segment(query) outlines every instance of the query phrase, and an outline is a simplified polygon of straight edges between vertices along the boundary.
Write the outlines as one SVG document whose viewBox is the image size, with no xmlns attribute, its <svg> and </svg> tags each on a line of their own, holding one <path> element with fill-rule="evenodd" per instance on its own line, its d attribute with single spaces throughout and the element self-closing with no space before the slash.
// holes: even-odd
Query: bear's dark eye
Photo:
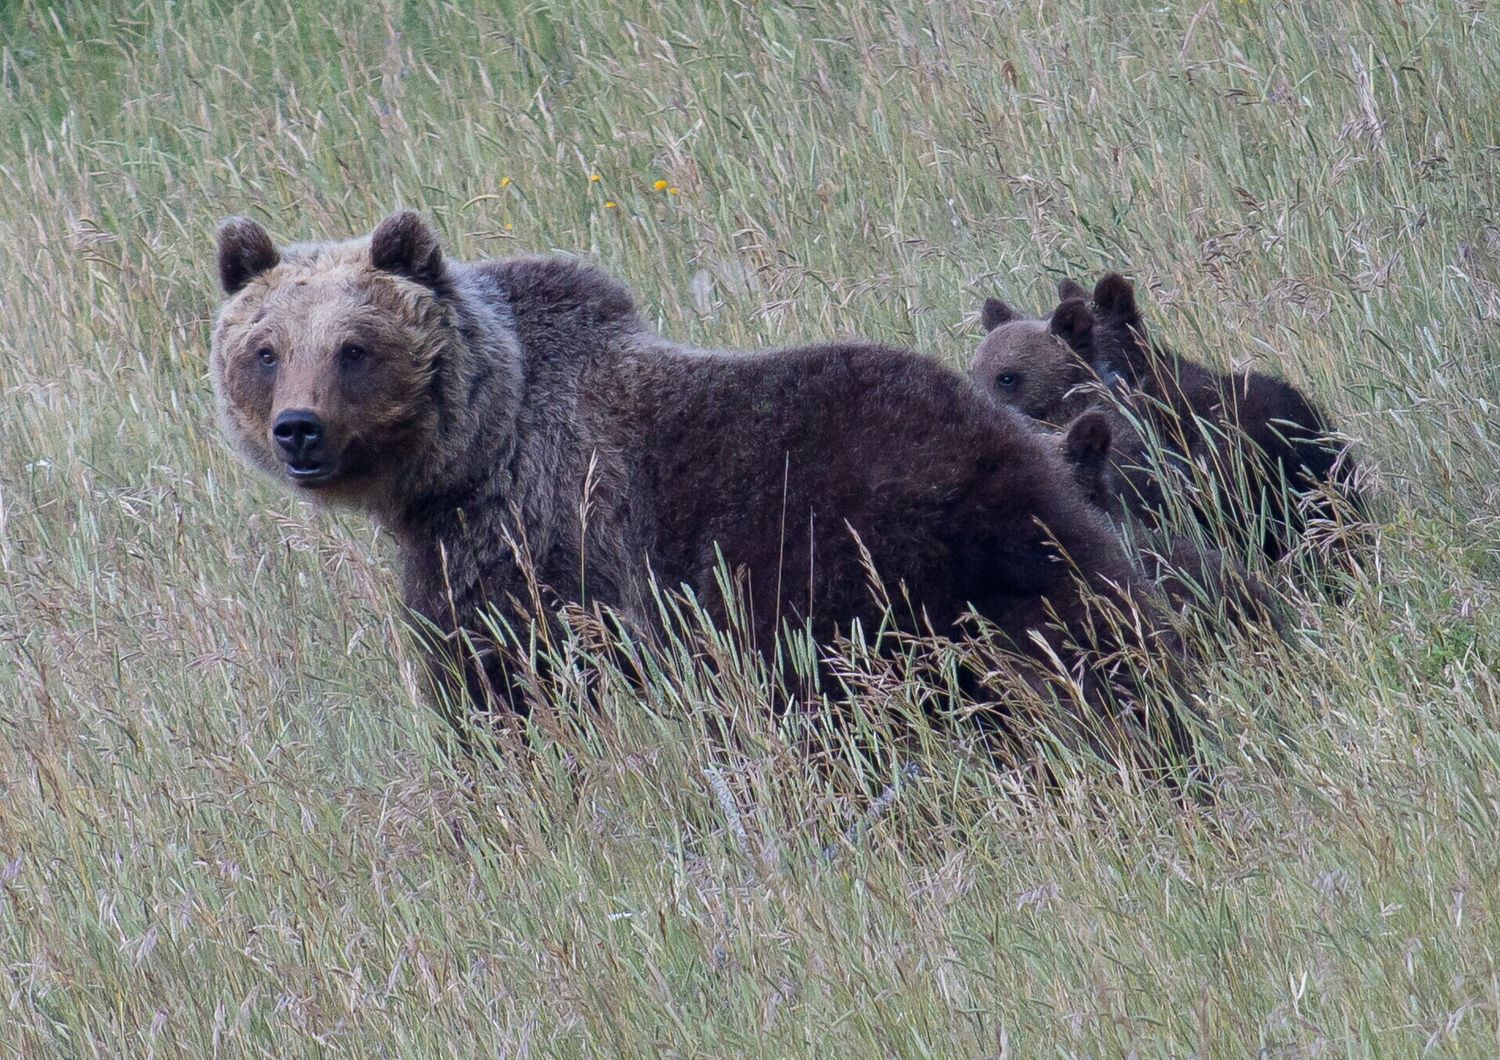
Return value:
<svg viewBox="0 0 1500 1060">
<path fill-rule="evenodd" d="M 362 346 L 356 343 L 345 343 L 340 350 L 340 355 L 345 364 L 354 364 L 363 360 L 367 355 L 367 350 Z"/>
<path fill-rule="evenodd" d="M 1020 376 L 1018 373 L 1008 372 L 999 375 L 996 380 L 997 387 L 1004 390 L 1012 390 L 1020 383 Z"/>
<path fill-rule="evenodd" d="M 276 365 L 278 359 L 274 350 L 268 346 L 262 347 L 257 351 L 256 355 L 263 365 L 268 367 L 272 367 Z"/>
</svg>

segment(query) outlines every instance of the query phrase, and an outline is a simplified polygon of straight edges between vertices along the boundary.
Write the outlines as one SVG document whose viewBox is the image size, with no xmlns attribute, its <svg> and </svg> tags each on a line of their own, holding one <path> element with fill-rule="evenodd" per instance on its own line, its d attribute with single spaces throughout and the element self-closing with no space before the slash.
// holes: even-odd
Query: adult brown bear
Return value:
<svg viewBox="0 0 1500 1060">
<path fill-rule="evenodd" d="M 971 608 L 996 626 L 1016 650 L 1084 674 L 1101 641 L 1095 606 L 1131 593 L 1132 569 L 1104 518 L 1088 504 L 1057 454 L 1018 414 L 987 401 L 963 376 L 908 351 L 864 344 L 813 345 L 769 352 L 702 351 L 667 340 L 645 325 L 627 289 L 596 269 L 561 255 L 466 264 L 448 260 L 424 218 L 407 211 L 385 219 L 369 238 L 278 247 L 256 222 L 233 218 L 219 229 L 218 267 L 226 299 L 214 329 L 211 369 L 222 425 L 242 458 L 301 497 L 366 510 L 399 544 L 406 603 L 445 636 L 465 678 L 456 691 L 480 707 L 526 709 L 527 689 L 485 614 L 523 633 L 569 604 L 606 608 L 649 637 L 661 614 L 651 585 L 691 591 L 719 622 L 730 618 L 717 571 L 732 571 L 751 646 L 770 660 L 781 623 L 805 624 L 823 644 L 858 622 L 867 633 L 880 629 L 886 611 L 870 586 L 866 555 L 895 599 L 898 628 L 953 633 Z"/>
</svg>

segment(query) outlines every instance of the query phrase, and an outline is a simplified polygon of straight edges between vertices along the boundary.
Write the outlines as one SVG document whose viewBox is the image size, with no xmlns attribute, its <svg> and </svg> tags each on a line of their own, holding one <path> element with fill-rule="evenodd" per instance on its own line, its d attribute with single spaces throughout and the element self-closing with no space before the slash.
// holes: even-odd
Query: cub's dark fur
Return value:
<svg viewBox="0 0 1500 1060">
<path fill-rule="evenodd" d="M 1258 542 L 1272 561 L 1284 555 L 1305 531 L 1309 514 L 1330 524 L 1364 520 L 1365 504 L 1356 480 L 1356 465 L 1346 443 L 1338 441 L 1326 416 L 1302 391 L 1288 382 L 1254 371 L 1220 373 L 1152 341 L 1135 299 L 1132 284 L 1118 273 L 1107 274 L 1098 282 L 1092 299 L 1097 322 L 1091 354 L 1096 364 L 1106 365 L 1149 400 L 1142 403 L 1158 434 L 1183 453 L 1208 456 L 1221 466 L 1239 459 L 1258 480 L 1249 488 L 1249 503 L 1267 515 Z M 1243 490 L 1220 499 L 1233 508 L 1245 511 Z M 1298 496 L 1312 487 L 1317 493 Z"/>
<path fill-rule="evenodd" d="M 1139 567 L 1175 611 L 1220 615 L 1231 628 L 1259 627 L 1284 636 L 1287 626 L 1285 612 L 1265 581 L 1219 549 L 1165 529 L 1142 513 L 1150 513 L 1161 500 L 1144 468 L 1145 455 L 1137 432 L 1113 406 L 1103 405 L 1079 415 L 1061 435 L 1061 450 L 1086 498 L 1128 531 L 1139 554 Z"/>
</svg>

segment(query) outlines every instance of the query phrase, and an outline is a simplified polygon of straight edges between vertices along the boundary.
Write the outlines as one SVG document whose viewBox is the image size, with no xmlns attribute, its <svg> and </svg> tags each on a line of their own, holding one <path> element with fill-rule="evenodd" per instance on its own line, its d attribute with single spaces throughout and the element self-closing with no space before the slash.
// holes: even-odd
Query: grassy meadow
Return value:
<svg viewBox="0 0 1500 1060">
<path fill-rule="evenodd" d="M 1500 11 L 1478 0 L 1356 4 L 1079 2 L 439 2 L 148 0 L 132 4 L 0 2 L 0 1054 L 26 1056 L 1497 1056 L 1500 1038 Z M 1369 569 L 1342 603 L 1299 598 L 1287 647 L 1248 637 L 1218 646 L 1195 694 L 1201 712 L 1234 732 L 1214 750 L 1217 798 L 1187 803 L 1084 767 L 1045 798 L 937 736 L 886 810 L 815 773 L 760 715 L 754 690 L 682 662 L 657 676 L 650 710 L 617 686 L 598 720 L 578 726 L 576 701 L 559 702 L 527 755 L 475 770 L 454 761 L 421 694 L 395 591 L 390 544 L 361 519 L 300 504 L 239 466 L 217 436 L 205 363 L 217 293 L 211 234 L 223 215 L 249 213 L 283 240 L 363 233 L 396 206 L 421 207 L 465 258 L 560 249 L 588 254 L 630 283 L 666 334 L 712 345 L 762 345 L 861 334 L 964 364 L 985 294 L 1043 310 L 1058 276 L 1127 271 L 1164 336 L 1215 364 L 1270 369 L 1308 388 L 1360 444 L 1381 525 Z M 691 719 L 732 712 L 754 736 L 728 756 Z"/>
</svg>

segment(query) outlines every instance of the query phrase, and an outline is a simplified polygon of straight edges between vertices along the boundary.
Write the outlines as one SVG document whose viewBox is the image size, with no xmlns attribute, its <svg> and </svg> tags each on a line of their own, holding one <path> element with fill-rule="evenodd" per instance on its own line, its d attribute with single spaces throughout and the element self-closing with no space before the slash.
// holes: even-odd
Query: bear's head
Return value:
<svg viewBox="0 0 1500 1060">
<path fill-rule="evenodd" d="M 1152 355 L 1142 316 L 1136 301 L 1133 286 L 1123 275 L 1112 272 L 1104 275 L 1096 284 L 1092 298 L 1092 307 L 1097 323 L 1094 335 L 1094 350 L 1098 361 L 1133 378 L 1138 378 L 1146 368 Z M 1068 297 L 1067 290 L 1079 290 L 1071 281 L 1063 281 L 1071 287 L 1060 286 L 1060 297 Z"/>
<path fill-rule="evenodd" d="M 1037 319 L 1026 317 L 999 300 L 991 297 L 983 304 L 982 321 L 987 333 L 976 352 L 969 373 L 978 386 L 994 399 L 1018 409 L 1031 418 L 1055 424 L 1065 423 L 1090 402 L 1085 386 L 1095 378 L 1091 364 L 1094 320 L 1083 299 L 1064 300 L 1048 317 Z"/>
<path fill-rule="evenodd" d="M 1104 377 L 1118 376 L 1137 381 L 1151 365 L 1153 354 L 1132 284 L 1121 274 L 1112 272 L 1104 275 L 1096 284 L 1092 294 L 1070 278 L 1060 280 L 1057 289 L 1060 304 L 1079 299 L 1089 306 L 1094 322 L 1087 353 L 1097 373 Z"/>
<path fill-rule="evenodd" d="M 245 218 L 231 218 L 218 231 L 218 274 L 227 298 L 218 315 L 209 364 L 222 427 L 244 460 L 295 491 L 328 502 L 375 505 L 412 471 L 412 462 L 430 449 L 439 416 L 432 383 L 435 367 L 460 339 L 444 296 L 449 274 L 436 236 L 419 214 L 403 211 L 384 220 L 368 239 L 277 248 L 262 225 Z"/>
<path fill-rule="evenodd" d="M 1124 486 L 1119 473 L 1112 460 L 1114 433 L 1110 420 L 1102 410 L 1090 409 L 1073 420 L 1059 439 L 1060 451 L 1075 480 L 1092 506 L 1112 516 L 1121 514 L 1120 499 Z"/>
</svg>

